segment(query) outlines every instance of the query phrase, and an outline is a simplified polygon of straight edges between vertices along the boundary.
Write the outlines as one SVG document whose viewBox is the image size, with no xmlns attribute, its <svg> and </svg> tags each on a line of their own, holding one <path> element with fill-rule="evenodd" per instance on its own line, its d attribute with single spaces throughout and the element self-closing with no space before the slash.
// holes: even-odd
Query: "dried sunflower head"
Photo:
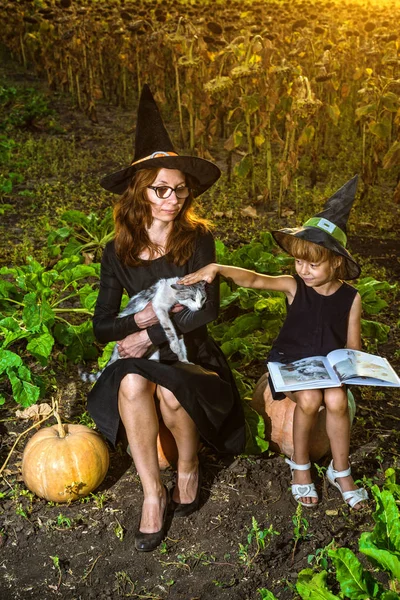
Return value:
<svg viewBox="0 0 400 600">
<path fill-rule="evenodd" d="M 224 76 L 218 76 L 211 80 L 204 85 L 204 90 L 212 94 L 217 94 L 229 89 L 233 86 L 233 81 L 230 77 Z"/>
</svg>

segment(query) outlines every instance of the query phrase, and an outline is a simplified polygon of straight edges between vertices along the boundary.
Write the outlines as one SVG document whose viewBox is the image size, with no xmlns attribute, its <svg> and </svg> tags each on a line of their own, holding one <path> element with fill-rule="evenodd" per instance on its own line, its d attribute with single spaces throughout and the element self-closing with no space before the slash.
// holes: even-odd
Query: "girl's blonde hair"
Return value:
<svg viewBox="0 0 400 600">
<path fill-rule="evenodd" d="M 328 261 L 332 270 L 334 278 L 339 279 L 345 279 L 346 275 L 346 267 L 345 258 L 320 245 L 295 236 L 292 236 L 288 245 L 287 250 L 294 258 L 300 259 L 312 263 L 318 263 Z"/>
<path fill-rule="evenodd" d="M 148 169 L 138 171 L 125 192 L 120 198 L 114 208 L 115 236 L 115 246 L 117 254 L 122 263 L 128 266 L 138 266 L 141 262 L 140 255 L 143 250 L 149 249 L 152 256 L 160 255 L 160 248 L 150 241 L 147 231 L 152 222 L 152 216 L 151 205 L 147 195 L 147 187 L 154 182 L 160 169 Z M 197 235 L 209 231 L 210 226 L 208 221 L 197 216 L 193 208 L 193 194 L 190 193 L 173 223 L 173 228 L 165 251 L 170 261 L 178 265 L 184 264 L 194 252 Z M 186 186 L 191 187 L 191 182 L 185 174 Z"/>
</svg>

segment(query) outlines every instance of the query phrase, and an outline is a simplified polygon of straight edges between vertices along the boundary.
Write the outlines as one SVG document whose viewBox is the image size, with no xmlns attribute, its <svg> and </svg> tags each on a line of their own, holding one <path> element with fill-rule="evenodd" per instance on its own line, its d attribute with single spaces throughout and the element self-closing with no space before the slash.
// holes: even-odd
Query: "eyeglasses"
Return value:
<svg viewBox="0 0 400 600">
<path fill-rule="evenodd" d="M 148 188 L 153 190 L 156 194 L 159 199 L 167 199 L 171 196 L 172 192 L 175 192 L 176 198 L 180 199 L 184 199 L 188 197 L 192 188 L 185 186 L 179 186 L 175 188 L 168 186 L 147 186 Z"/>
</svg>

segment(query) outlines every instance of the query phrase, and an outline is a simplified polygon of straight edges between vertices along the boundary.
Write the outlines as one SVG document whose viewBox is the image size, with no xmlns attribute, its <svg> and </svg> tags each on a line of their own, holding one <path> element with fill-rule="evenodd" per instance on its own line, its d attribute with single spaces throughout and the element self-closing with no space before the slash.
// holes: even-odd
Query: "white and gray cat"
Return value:
<svg viewBox="0 0 400 600">
<path fill-rule="evenodd" d="M 176 303 L 187 307 L 192 311 L 197 311 L 202 308 L 206 300 L 205 285 L 204 281 L 191 285 L 176 284 L 180 277 L 162 279 L 147 289 L 131 297 L 125 308 L 119 313 L 118 318 L 134 314 L 144 309 L 147 304 L 151 302 L 155 313 L 167 337 L 171 349 L 177 356 L 179 361 L 188 363 L 186 348 L 183 337 L 178 337 L 169 315 L 170 310 Z M 80 372 L 80 376 L 83 381 L 95 383 L 106 368 L 120 358 L 117 343 L 107 364 L 102 370 L 95 373 Z M 159 360 L 159 351 L 155 350 L 145 358 L 152 360 Z"/>
</svg>

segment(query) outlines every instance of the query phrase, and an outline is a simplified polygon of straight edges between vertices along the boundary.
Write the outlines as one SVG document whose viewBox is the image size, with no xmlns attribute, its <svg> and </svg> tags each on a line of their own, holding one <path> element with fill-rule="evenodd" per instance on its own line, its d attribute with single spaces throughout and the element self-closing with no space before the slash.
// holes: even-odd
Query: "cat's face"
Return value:
<svg viewBox="0 0 400 600">
<path fill-rule="evenodd" d="M 183 305 L 188 307 L 190 310 L 195 311 L 200 310 L 204 305 L 206 301 L 205 283 L 203 281 L 192 285 L 176 284 L 170 285 L 176 292 L 176 298 L 179 303 Z"/>
</svg>

